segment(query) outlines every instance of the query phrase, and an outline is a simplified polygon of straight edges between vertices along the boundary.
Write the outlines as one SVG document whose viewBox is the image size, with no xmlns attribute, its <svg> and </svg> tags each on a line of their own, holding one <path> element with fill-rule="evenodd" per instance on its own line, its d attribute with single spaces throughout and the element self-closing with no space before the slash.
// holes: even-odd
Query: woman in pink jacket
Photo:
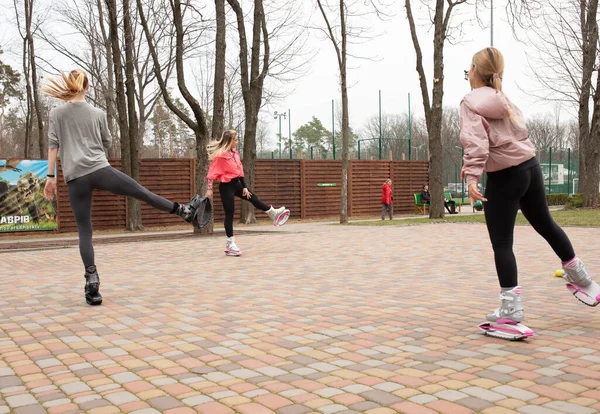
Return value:
<svg viewBox="0 0 600 414">
<path fill-rule="evenodd" d="M 236 150 L 238 142 L 237 132 L 233 130 L 228 130 L 222 133 L 221 139 L 210 144 L 208 148 L 209 156 L 212 160 L 207 174 L 208 184 L 207 196 L 212 198 L 213 179 L 219 181 L 219 191 L 225 213 L 224 225 L 226 233 L 226 247 L 225 254 L 232 256 L 241 256 L 241 252 L 235 242 L 233 232 L 233 220 L 236 197 L 249 201 L 257 208 L 267 213 L 275 226 L 283 225 L 289 217 L 290 212 L 284 206 L 277 209 L 267 205 L 248 189 L 244 179 L 244 173 L 240 155 Z"/>
<path fill-rule="evenodd" d="M 483 201 L 487 226 L 494 252 L 496 268 L 501 288 L 501 306 L 486 317 L 488 321 L 507 326 L 519 324 L 524 318 L 523 308 L 520 297 L 521 289 L 518 285 L 517 265 L 513 251 L 513 235 L 516 216 L 519 208 L 532 226 L 550 245 L 561 261 L 568 289 L 582 302 L 590 306 L 596 306 L 600 301 L 600 287 L 592 280 L 581 261 L 576 256 L 571 243 L 564 231 L 552 219 L 547 204 L 541 168 L 535 156 L 535 149 L 528 137 L 522 112 L 502 93 L 502 82 L 504 63 L 502 54 L 496 48 L 487 48 L 475 53 L 468 77 L 473 90 L 462 100 L 460 110 L 460 140 L 465 150 L 463 174 L 466 178 L 472 203 L 478 200 Z M 488 177 L 484 197 L 478 190 L 477 185 L 484 170 Z"/>
</svg>

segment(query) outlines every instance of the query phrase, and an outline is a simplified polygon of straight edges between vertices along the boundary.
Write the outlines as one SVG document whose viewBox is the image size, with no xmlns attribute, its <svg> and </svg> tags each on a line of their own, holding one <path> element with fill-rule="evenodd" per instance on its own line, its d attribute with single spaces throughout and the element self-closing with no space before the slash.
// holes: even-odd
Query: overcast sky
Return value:
<svg viewBox="0 0 600 414">
<path fill-rule="evenodd" d="M 407 113 L 409 92 L 411 96 L 411 106 L 416 116 L 423 116 L 421 93 L 415 68 L 415 55 L 403 1 L 395 1 L 392 11 L 395 15 L 385 22 L 372 15 L 368 23 L 380 29 L 381 35 L 361 45 L 351 46 L 351 53 L 361 56 L 376 56 L 377 60 L 360 60 L 349 58 L 350 70 L 348 74 L 350 113 L 350 122 L 355 131 L 360 131 L 368 118 L 378 114 L 378 90 L 382 92 L 382 109 L 384 113 Z M 291 126 L 293 131 L 310 120 L 312 116 L 319 117 L 327 128 L 331 130 L 331 99 L 341 103 L 337 63 L 334 50 L 330 41 L 311 32 L 307 32 L 309 48 L 318 52 L 312 61 L 307 75 L 288 85 L 291 92 L 280 103 L 266 107 L 260 118 L 267 121 L 273 135 L 278 131 L 278 122 L 268 113 L 291 110 Z M 526 117 L 553 110 L 553 104 L 538 101 L 528 93 L 521 91 L 517 85 L 528 86 L 535 84 L 525 63 L 526 54 L 536 55 L 535 47 L 514 40 L 511 29 L 506 20 L 504 0 L 495 0 L 494 45 L 504 54 L 505 60 L 504 88 L 506 93 L 522 110 Z M 445 44 L 445 67 L 444 106 L 458 106 L 462 97 L 470 91 L 469 82 L 464 80 L 464 70 L 469 68 L 472 55 L 477 51 L 490 45 L 490 29 L 474 23 L 463 28 L 464 34 L 462 42 L 457 45 Z M 13 22 L 13 0 L 0 0 L 0 46 L 10 51 L 2 58 L 20 70 L 19 41 Z M 426 25 L 427 10 L 420 6 L 420 1 L 413 1 L 413 13 L 420 19 L 419 38 L 423 53 L 428 86 L 432 88 L 432 33 Z M 489 8 L 481 16 L 484 24 L 489 25 Z M 322 24 L 322 17 L 315 13 L 312 19 L 313 24 Z M 288 135 L 288 124 L 286 119 L 282 124 L 283 137 Z M 472 12 L 473 6 L 461 5 L 462 13 Z M 45 53 L 44 57 L 53 59 L 48 51 L 40 48 L 39 54 Z M 565 111 L 562 115 L 563 120 L 569 116 Z"/>
</svg>

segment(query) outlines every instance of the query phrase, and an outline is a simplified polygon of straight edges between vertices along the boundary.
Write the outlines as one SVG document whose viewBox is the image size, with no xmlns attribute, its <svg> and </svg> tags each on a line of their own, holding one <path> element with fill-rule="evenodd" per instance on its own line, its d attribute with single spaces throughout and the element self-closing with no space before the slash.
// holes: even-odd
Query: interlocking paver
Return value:
<svg viewBox="0 0 600 414">
<path fill-rule="evenodd" d="M 91 309 L 83 302 L 80 259 L 76 248 L 2 253 L 0 274 L 11 274 L 11 278 L 0 278 L 0 414 L 75 411 L 104 414 L 132 411 L 138 414 L 199 412 L 212 414 L 257 413 L 295 414 L 322 413 L 453 413 L 591 413 L 600 411 L 600 329 L 600 313 L 579 304 L 552 274 L 558 262 L 552 252 L 530 227 L 518 227 L 514 234 L 528 325 L 537 331 L 534 338 L 519 344 L 480 336 L 476 326 L 497 303 L 493 260 L 485 226 L 464 224 L 400 227 L 356 227 L 288 223 L 284 228 L 255 227 L 270 234 L 239 235 L 239 243 L 245 254 L 239 261 L 220 255 L 220 237 L 102 245 L 96 247 L 105 304 Z M 595 254 L 600 247 L 596 229 L 570 228 L 566 230 L 591 273 L 600 274 L 600 261 Z M 459 234 L 468 234 L 480 243 L 462 245 L 460 255 L 450 249 Z M 336 249 L 335 257 L 321 252 L 321 238 Z M 58 260 L 60 267 L 40 269 L 35 263 Z M 247 268 L 256 269 L 261 277 L 248 279 Z"/>
</svg>

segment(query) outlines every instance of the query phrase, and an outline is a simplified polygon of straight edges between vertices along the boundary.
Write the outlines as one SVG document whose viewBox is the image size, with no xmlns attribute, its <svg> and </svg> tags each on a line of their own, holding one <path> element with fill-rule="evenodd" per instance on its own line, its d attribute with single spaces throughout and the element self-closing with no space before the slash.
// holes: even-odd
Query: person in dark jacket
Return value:
<svg viewBox="0 0 600 414">
<path fill-rule="evenodd" d="M 421 199 L 423 204 L 430 204 L 431 200 L 431 198 L 428 185 L 424 185 L 422 190 L 421 193 Z M 448 210 L 449 214 L 458 214 L 458 212 L 456 212 L 456 202 L 452 200 L 448 200 L 445 196 L 444 198 L 444 204 L 446 209 Z"/>
</svg>

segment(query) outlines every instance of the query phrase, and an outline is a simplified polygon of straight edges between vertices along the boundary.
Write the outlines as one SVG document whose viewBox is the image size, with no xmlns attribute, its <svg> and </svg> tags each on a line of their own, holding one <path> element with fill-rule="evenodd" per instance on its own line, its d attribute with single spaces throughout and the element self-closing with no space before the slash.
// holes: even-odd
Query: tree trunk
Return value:
<svg viewBox="0 0 600 414">
<path fill-rule="evenodd" d="M 215 63 L 214 84 L 213 115 L 211 133 L 213 140 L 218 140 L 223 132 L 224 122 L 224 95 L 225 77 L 226 61 L 225 57 L 226 53 L 226 32 L 225 9 L 225 0 L 215 0 L 216 14 L 216 43 L 215 47 L 216 55 Z"/>
<path fill-rule="evenodd" d="M 582 0 L 580 4 L 580 22 L 582 30 L 582 71 L 581 90 L 579 102 L 579 173 L 579 182 L 580 190 L 584 195 L 584 205 L 590 207 L 597 204 L 598 188 L 598 165 L 593 165 L 594 159 L 597 164 L 598 160 L 593 154 L 597 149 L 591 144 L 598 139 L 591 136 L 592 131 L 597 130 L 593 119 L 591 126 L 589 119 L 589 103 L 592 86 L 592 79 L 597 52 L 598 32 L 597 14 L 598 0 Z"/>
<path fill-rule="evenodd" d="M 441 137 L 441 133 L 443 112 L 443 88 L 444 76 L 443 53 L 445 37 L 445 29 L 443 24 L 444 10 L 444 0 L 436 0 L 436 12 L 434 18 L 434 76 L 432 96 L 432 103 L 429 129 L 428 127 L 429 137 L 430 160 L 429 169 L 429 183 L 431 195 L 431 199 L 430 218 L 444 218 L 443 189 L 443 146 Z"/>
<path fill-rule="evenodd" d="M 340 224 L 348 224 L 348 185 L 349 159 L 349 108 L 347 88 L 347 41 L 346 18 L 346 9 L 344 4 L 344 0 L 340 0 L 341 44 L 342 42 L 341 55 L 340 76 L 342 100 L 342 171 L 341 184 L 340 207 Z"/>
<path fill-rule="evenodd" d="M 415 22 L 412 12 L 410 0 L 404 0 L 412 39 L 416 54 L 416 68 L 419 75 L 420 85 L 423 98 L 423 103 L 429 139 L 429 184 L 431 195 L 431 201 L 430 218 L 442 218 L 444 214 L 443 189 L 443 144 L 441 138 L 443 111 L 442 105 L 444 76 L 443 51 L 453 7 L 466 3 L 461 0 L 447 1 L 448 7 L 444 14 L 444 0 L 436 0 L 436 7 L 433 21 L 434 27 L 434 49 L 433 58 L 434 70 L 431 107 L 429 103 L 429 95 L 425 73 L 422 62 L 422 54 L 416 30 Z"/>
<path fill-rule="evenodd" d="M 5 104 L 4 99 L 0 99 L 0 154 L 6 154 L 5 150 L 4 149 L 4 124 Z"/>
<path fill-rule="evenodd" d="M 256 154 L 256 131 L 258 119 L 258 114 L 261 104 L 264 80 L 268 72 L 270 55 L 269 39 L 266 24 L 262 0 L 254 0 L 253 33 L 250 71 L 248 67 L 248 49 L 245 31 L 244 14 L 238 0 L 227 0 L 236 15 L 240 47 L 239 58 L 242 90 L 245 107 L 245 123 L 243 157 L 243 165 L 247 184 L 252 189 L 254 185 L 254 177 Z M 256 223 L 253 206 L 249 203 L 242 203 L 240 222 L 245 223 Z M 261 54 L 261 33 L 264 52 L 262 56 L 262 69 L 260 68 Z"/>
<path fill-rule="evenodd" d="M 139 181 L 139 156 L 138 133 L 138 118 L 136 110 L 136 85 L 134 71 L 133 44 L 133 38 L 131 22 L 131 8 L 129 0 L 123 0 L 123 20 L 125 51 L 125 62 L 127 109 L 128 121 L 128 132 L 126 136 L 128 142 L 124 144 L 129 146 L 129 166 L 130 170 L 127 172 L 134 180 Z M 140 202 L 130 197 L 128 205 L 128 230 L 134 231 L 143 229 Z"/>
<path fill-rule="evenodd" d="M 106 0 L 109 19 L 109 37 L 111 41 L 111 45 L 113 61 L 113 68 L 115 79 L 116 102 L 120 135 L 121 153 L 121 168 L 123 172 L 131 176 L 132 170 L 128 118 L 128 113 L 123 73 L 123 68 L 120 44 L 119 39 L 119 25 L 118 21 L 116 0 Z M 128 208 L 127 217 L 128 221 L 133 218 L 133 225 L 137 225 L 138 221 L 135 215 L 135 209 L 132 209 L 130 202 Z M 132 228 L 130 222 L 127 229 Z"/>
<path fill-rule="evenodd" d="M 37 82 L 37 69 L 35 59 L 34 39 L 31 28 L 33 13 L 33 0 L 25 0 L 25 21 L 26 37 L 28 45 L 31 73 L 32 91 L 33 103 L 35 108 L 38 130 L 38 136 L 40 156 L 42 159 L 47 157 L 47 148 L 44 131 L 44 127 Z"/>
<path fill-rule="evenodd" d="M 585 158 L 586 165 L 584 170 L 586 176 L 584 180 L 583 193 L 584 197 L 583 199 L 584 207 L 588 207 L 597 208 L 599 200 L 600 174 L 600 84 L 600 77 L 597 77 L 595 90 L 593 98 L 594 105 L 590 132 L 587 138 L 587 150 Z"/>
<path fill-rule="evenodd" d="M 117 135 L 116 121 L 115 98 L 114 65 L 112 51 L 112 45 L 110 36 L 106 33 L 104 17 L 104 13 L 102 5 L 102 0 L 97 0 L 97 4 L 99 19 L 99 23 L 105 48 L 107 68 L 107 83 L 104 91 L 103 92 L 105 98 L 106 106 L 107 119 L 111 135 L 111 142 L 109 150 L 109 157 L 116 158 L 118 155 L 115 147 L 114 140 Z"/>
<path fill-rule="evenodd" d="M 209 139 L 208 132 L 205 127 L 194 130 L 194 132 L 196 139 L 196 151 L 197 155 L 196 170 L 196 187 L 199 194 L 204 195 L 207 190 L 207 181 L 206 177 L 210 163 L 208 157 L 207 144 Z M 195 233 L 204 234 L 212 234 L 214 230 L 214 221 L 212 217 L 208 224 L 204 227 L 198 230 L 195 230 Z"/>
<path fill-rule="evenodd" d="M 245 180 L 250 189 L 254 189 L 255 177 L 256 153 L 256 127 L 258 120 L 258 108 L 255 108 L 256 104 L 252 101 L 250 101 L 246 108 L 245 130 L 243 152 L 243 163 Z M 243 202 L 241 205 L 241 209 L 240 222 L 246 224 L 255 223 L 256 221 L 255 213 L 253 205 L 247 202 Z"/>
<path fill-rule="evenodd" d="M 23 66 L 24 76 L 26 83 L 26 100 L 25 129 L 24 158 L 28 159 L 33 156 L 32 130 L 32 96 L 30 78 L 30 71 L 29 69 L 30 61 L 28 57 L 27 37 L 23 37 Z"/>
<path fill-rule="evenodd" d="M 165 79 L 161 71 L 161 66 L 155 44 L 146 19 L 141 0 L 136 0 L 141 24 L 145 34 L 152 60 L 156 77 L 164 102 L 174 114 L 194 132 L 196 140 L 197 163 L 196 180 L 197 194 L 205 194 L 207 187 L 206 176 L 209 164 L 206 146 L 209 139 L 204 111 L 198 102 L 190 93 L 186 85 L 183 59 L 184 55 L 184 37 L 183 18 L 180 0 L 172 0 L 171 5 L 173 13 L 173 22 L 176 30 L 175 49 L 175 62 L 177 79 L 179 91 L 192 110 L 195 121 L 177 106 L 170 96 Z M 214 232 L 212 222 L 206 226 L 193 232 L 203 234 Z"/>
</svg>

